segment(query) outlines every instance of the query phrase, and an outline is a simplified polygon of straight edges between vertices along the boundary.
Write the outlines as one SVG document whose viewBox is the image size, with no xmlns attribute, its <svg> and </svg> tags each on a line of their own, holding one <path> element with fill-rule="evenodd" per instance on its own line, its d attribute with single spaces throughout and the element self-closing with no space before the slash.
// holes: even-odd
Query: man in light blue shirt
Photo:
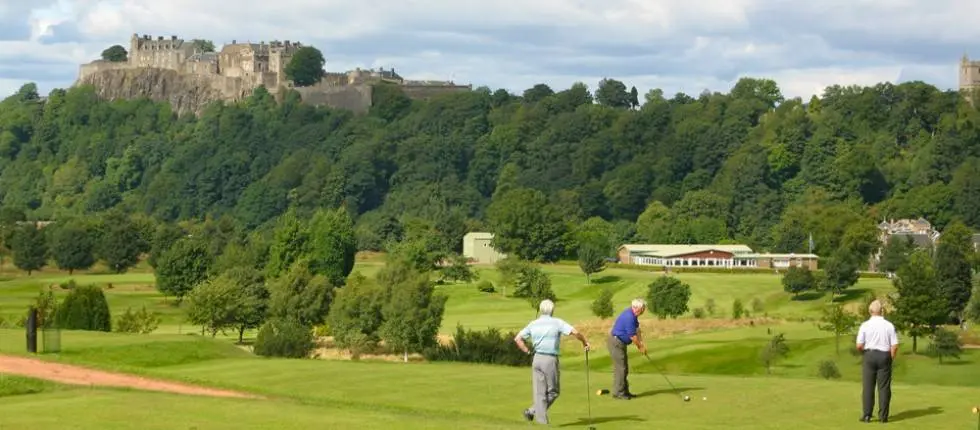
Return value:
<svg viewBox="0 0 980 430">
<path fill-rule="evenodd" d="M 545 299 L 540 303 L 539 308 L 540 317 L 532 321 L 518 333 L 514 340 L 518 347 L 527 354 L 531 353 L 523 339 L 530 337 L 534 352 L 532 364 L 533 398 L 532 406 L 524 411 L 524 418 L 529 421 L 536 418 L 539 423 L 545 424 L 549 423 L 547 411 L 559 395 L 559 354 L 561 335 L 574 336 L 581 341 L 586 351 L 590 349 L 590 344 L 584 336 L 562 319 L 553 317 L 554 304 L 551 300 Z"/>
</svg>

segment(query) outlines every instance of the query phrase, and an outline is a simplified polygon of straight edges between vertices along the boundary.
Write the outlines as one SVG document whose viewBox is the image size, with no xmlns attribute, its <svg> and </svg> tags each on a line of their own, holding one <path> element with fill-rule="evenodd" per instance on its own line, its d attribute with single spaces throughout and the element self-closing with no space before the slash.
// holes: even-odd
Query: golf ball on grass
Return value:
<svg viewBox="0 0 980 430">
<path fill-rule="evenodd" d="M 684 401 L 690 401 L 690 396 L 685 395 L 684 397 Z"/>
<path fill-rule="evenodd" d="M 703 400 L 706 401 L 707 399 L 707 397 L 703 397 Z"/>
</svg>

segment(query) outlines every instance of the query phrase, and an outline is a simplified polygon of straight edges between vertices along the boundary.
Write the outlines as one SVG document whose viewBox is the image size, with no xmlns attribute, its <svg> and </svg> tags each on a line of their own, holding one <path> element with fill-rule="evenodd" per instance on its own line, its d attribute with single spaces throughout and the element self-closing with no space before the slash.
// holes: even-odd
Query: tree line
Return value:
<svg viewBox="0 0 980 430">
<path fill-rule="evenodd" d="M 274 97 L 261 87 L 240 103 L 215 103 L 199 115 L 175 115 L 167 104 L 144 99 L 103 101 L 90 86 L 54 90 L 43 100 L 32 83 L 0 102 L 0 206 L 22 211 L 28 220 L 51 221 L 118 210 L 170 223 L 228 218 L 249 232 L 270 225 L 291 207 L 306 218 L 319 208 L 346 206 L 354 222 L 358 250 L 381 250 L 387 242 L 400 241 L 414 222 L 429 224 L 441 247 L 459 252 L 463 233 L 476 230 L 494 231 L 500 249 L 537 262 L 576 257 L 581 250 L 573 232 L 589 219 L 602 220 L 612 243 L 744 243 L 759 251 L 807 252 L 811 234 L 817 255 L 835 255 L 847 235 L 868 237 L 882 218 L 925 217 L 941 230 L 956 218 L 975 231 L 980 223 L 980 114 L 959 94 L 916 82 L 827 88 L 820 97 L 786 99 L 772 80 L 743 78 L 728 93 L 705 92 L 695 97 L 680 93 L 668 98 L 658 89 L 636 98 L 623 82 L 606 78 L 592 92 L 584 82 L 559 91 L 540 83 L 518 95 L 486 88 L 412 101 L 395 86 L 377 85 L 371 110 L 365 115 L 301 104 L 295 91 Z M 609 256 L 612 251 L 605 247 L 584 252 Z"/>
</svg>

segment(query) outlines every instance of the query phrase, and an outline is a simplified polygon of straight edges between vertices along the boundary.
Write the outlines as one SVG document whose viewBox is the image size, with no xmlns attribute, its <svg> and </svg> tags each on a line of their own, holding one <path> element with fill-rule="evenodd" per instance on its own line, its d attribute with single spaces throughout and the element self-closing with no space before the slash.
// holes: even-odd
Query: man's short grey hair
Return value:
<svg viewBox="0 0 980 430">
<path fill-rule="evenodd" d="M 644 299 L 638 298 L 634 298 L 631 303 L 631 307 L 635 309 L 645 309 L 646 307 L 646 303 Z"/>
<path fill-rule="evenodd" d="M 869 305 L 868 309 L 870 313 L 876 315 L 880 315 L 882 310 L 882 305 L 880 301 L 876 299 L 872 301 Z"/>
<path fill-rule="evenodd" d="M 539 305 L 539 314 L 551 316 L 553 313 L 555 305 L 554 302 L 548 299 L 546 299 L 541 301 Z"/>
</svg>

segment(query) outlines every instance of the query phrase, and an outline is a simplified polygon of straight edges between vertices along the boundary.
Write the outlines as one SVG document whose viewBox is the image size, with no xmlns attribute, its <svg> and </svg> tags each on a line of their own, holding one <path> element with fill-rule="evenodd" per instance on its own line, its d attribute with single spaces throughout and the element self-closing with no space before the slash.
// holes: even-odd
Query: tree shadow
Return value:
<svg viewBox="0 0 980 430">
<path fill-rule="evenodd" d="M 834 297 L 832 301 L 836 303 L 849 301 L 854 300 L 863 296 L 870 291 L 866 288 L 854 288 L 852 289 L 846 289 L 840 294 Z"/>
<path fill-rule="evenodd" d="M 704 387 L 676 387 L 678 388 L 671 389 L 649 390 L 641 393 L 635 394 L 637 398 L 652 396 L 660 394 L 678 394 L 682 392 L 689 391 L 693 391 L 704 390 Z"/>
<path fill-rule="evenodd" d="M 613 275 L 607 275 L 605 276 L 599 277 L 592 279 L 592 284 L 598 285 L 612 283 L 621 281 L 621 277 Z"/>
<path fill-rule="evenodd" d="M 810 301 L 818 299 L 824 296 L 825 294 L 824 292 L 816 291 L 807 291 L 796 296 L 791 300 L 796 301 Z"/>
<path fill-rule="evenodd" d="M 943 366 L 956 366 L 973 364 L 973 361 L 967 360 L 961 360 L 949 361 L 945 359 L 944 360 L 940 365 Z"/>
<path fill-rule="evenodd" d="M 888 418 L 889 422 L 894 422 L 913 419 L 931 415 L 937 415 L 943 413 L 943 408 L 936 406 L 932 406 L 927 408 L 908 410 L 892 415 Z"/>
<path fill-rule="evenodd" d="M 636 415 L 625 415 L 623 416 L 599 417 L 594 417 L 591 421 L 587 418 L 579 418 L 578 421 L 573 422 L 560 425 L 559 427 L 566 427 L 583 426 L 621 421 L 644 422 L 647 420 L 641 418 Z"/>
</svg>

